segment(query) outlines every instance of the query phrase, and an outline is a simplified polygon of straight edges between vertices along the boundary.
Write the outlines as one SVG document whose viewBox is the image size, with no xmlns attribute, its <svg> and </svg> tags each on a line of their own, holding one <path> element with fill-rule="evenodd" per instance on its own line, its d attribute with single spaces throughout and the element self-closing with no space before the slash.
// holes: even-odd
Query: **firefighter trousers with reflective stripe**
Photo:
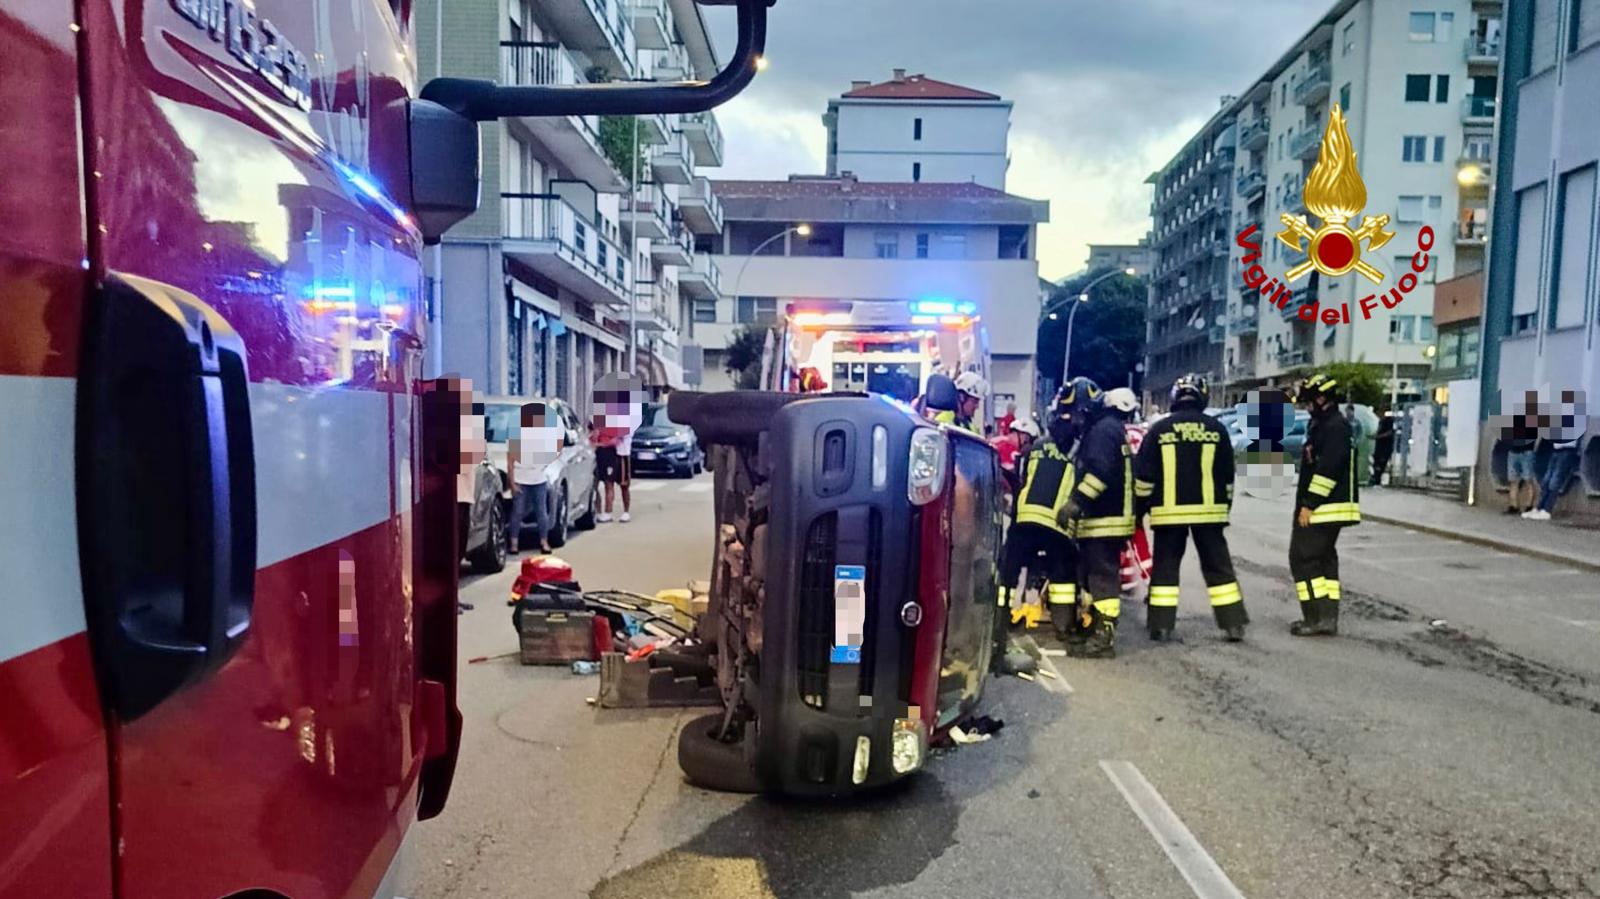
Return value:
<svg viewBox="0 0 1600 899">
<path fill-rule="evenodd" d="M 1020 522 L 1009 528 L 1000 566 L 1001 604 L 1008 606 L 1015 591 L 1024 586 L 1018 583 L 1023 568 L 1043 574 L 1050 584 L 1045 594 L 1052 604 L 1071 604 L 1076 602 L 1075 582 L 1077 563 L 1077 554 L 1072 541 L 1055 529 L 1034 523 Z"/>
<path fill-rule="evenodd" d="M 1098 616 L 1114 623 L 1120 616 L 1120 555 L 1127 538 L 1119 536 L 1079 539 L 1078 544 L 1078 569 L 1079 601 L 1093 610 Z"/>
<path fill-rule="evenodd" d="M 1180 570 L 1188 539 L 1192 535 L 1217 625 L 1223 629 L 1245 625 L 1248 621 L 1223 525 L 1218 524 L 1153 526 L 1152 572 L 1147 623 L 1151 629 L 1172 630 L 1176 622 L 1179 593 Z"/>
<path fill-rule="evenodd" d="M 1341 589 L 1339 578 L 1339 562 L 1336 544 L 1342 528 L 1336 525 L 1314 524 L 1307 527 L 1294 526 L 1289 547 L 1289 564 L 1303 616 L 1309 621 L 1337 618 Z"/>
</svg>

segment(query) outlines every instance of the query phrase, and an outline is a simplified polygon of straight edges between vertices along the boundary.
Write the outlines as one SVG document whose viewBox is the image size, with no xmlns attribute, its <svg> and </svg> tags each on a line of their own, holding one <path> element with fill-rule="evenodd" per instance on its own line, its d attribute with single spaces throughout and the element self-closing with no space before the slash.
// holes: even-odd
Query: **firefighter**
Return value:
<svg viewBox="0 0 1600 899">
<path fill-rule="evenodd" d="M 1068 655 L 1087 658 L 1114 657 L 1115 632 L 1120 613 L 1120 552 L 1135 530 L 1131 458 L 1121 417 L 1107 413 L 1099 387 L 1084 377 L 1069 382 L 1063 410 L 1081 429 L 1081 435 L 1071 460 L 1078 482 L 1058 518 L 1078 544 L 1078 603 L 1084 614 L 1080 621 L 1086 632 L 1068 643 Z"/>
<path fill-rule="evenodd" d="M 1296 636 L 1332 636 L 1338 633 L 1338 608 L 1341 595 L 1336 544 L 1342 528 L 1360 523 L 1357 471 L 1352 428 L 1340 409 L 1339 382 L 1324 374 L 1314 374 L 1302 384 L 1296 398 L 1312 412 L 1300 465 L 1295 514 L 1289 550 L 1289 561 L 1304 619 L 1291 625 L 1290 632 Z"/>
<path fill-rule="evenodd" d="M 1135 459 L 1135 493 L 1140 511 L 1148 510 L 1154 535 L 1153 563 L 1147 622 L 1152 641 L 1170 640 L 1176 623 L 1181 563 L 1189 537 L 1193 538 L 1217 624 L 1232 643 L 1242 640 L 1248 620 L 1224 531 L 1229 521 L 1235 473 L 1231 439 L 1226 427 L 1204 411 L 1209 401 L 1209 387 L 1205 377 L 1190 373 L 1179 378 L 1171 389 L 1170 415 L 1150 427 Z"/>
<path fill-rule="evenodd" d="M 1068 389 L 1061 390 L 1054 399 L 1047 424 L 1048 438 L 1036 442 L 1019 464 L 1021 487 L 1016 499 L 1014 521 L 1009 531 L 1002 556 L 1000 599 L 1002 609 L 1009 608 L 1023 568 L 1041 565 L 1048 582 L 1046 597 L 1057 634 L 1065 639 L 1076 618 L 1076 551 L 1061 517 L 1076 483 L 1069 455 L 1080 432 L 1081 417 L 1074 417 Z"/>
<path fill-rule="evenodd" d="M 934 421 L 955 426 L 981 436 L 981 432 L 974 423 L 974 417 L 983 398 L 988 392 L 988 384 L 982 376 L 975 372 L 970 371 L 961 373 L 954 382 L 958 394 L 957 409 L 941 411 L 935 414 Z"/>
</svg>

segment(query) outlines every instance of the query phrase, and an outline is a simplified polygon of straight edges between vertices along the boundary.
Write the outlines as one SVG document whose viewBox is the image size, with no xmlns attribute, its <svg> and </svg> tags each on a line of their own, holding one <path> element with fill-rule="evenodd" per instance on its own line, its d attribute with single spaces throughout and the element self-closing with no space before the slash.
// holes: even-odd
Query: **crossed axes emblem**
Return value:
<svg viewBox="0 0 1600 899">
<path fill-rule="evenodd" d="M 1396 233 L 1384 230 L 1390 221 L 1390 215 L 1364 216 L 1360 227 L 1352 231 L 1340 220 L 1329 219 L 1320 229 L 1312 229 L 1304 216 L 1282 213 L 1279 221 L 1286 227 L 1275 236 L 1284 244 L 1307 255 L 1308 259 L 1288 269 L 1285 276 L 1286 282 L 1292 282 L 1304 276 L 1314 268 L 1330 276 L 1338 276 L 1354 269 L 1374 283 L 1382 283 L 1384 274 L 1360 258 L 1362 241 L 1367 242 L 1367 251 L 1376 251 L 1392 239 Z M 1338 261 L 1323 259 L 1324 254 L 1332 254 Z"/>
</svg>

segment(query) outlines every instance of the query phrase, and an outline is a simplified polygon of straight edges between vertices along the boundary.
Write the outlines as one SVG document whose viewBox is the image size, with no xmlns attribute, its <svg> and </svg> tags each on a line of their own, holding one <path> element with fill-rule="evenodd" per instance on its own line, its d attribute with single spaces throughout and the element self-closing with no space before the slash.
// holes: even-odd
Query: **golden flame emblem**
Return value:
<svg viewBox="0 0 1600 899">
<path fill-rule="evenodd" d="M 1279 218 L 1285 229 L 1277 233 L 1278 239 L 1298 252 L 1306 252 L 1307 260 L 1287 270 L 1286 280 L 1292 282 L 1309 273 L 1313 268 L 1327 276 L 1336 277 L 1354 270 L 1375 283 L 1382 283 L 1383 273 L 1361 259 L 1362 242 L 1367 241 L 1367 251 L 1377 250 L 1394 237 L 1394 232 L 1384 230 L 1391 220 L 1389 215 L 1365 216 L 1360 227 L 1353 230 L 1346 225 L 1360 213 L 1366 202 L 1366 189 L 1357 167 L 1357 156 L 1347 130 L 1345 117 L 1339 105 L 1334 102 L 1320 146 L 1319 156 L 1308 177 L 1303 190 L 1306 208 L 1324 221 L 1320 228 L 1312 229 L 1305 216 L 1282 213 Z"/>
</svg>

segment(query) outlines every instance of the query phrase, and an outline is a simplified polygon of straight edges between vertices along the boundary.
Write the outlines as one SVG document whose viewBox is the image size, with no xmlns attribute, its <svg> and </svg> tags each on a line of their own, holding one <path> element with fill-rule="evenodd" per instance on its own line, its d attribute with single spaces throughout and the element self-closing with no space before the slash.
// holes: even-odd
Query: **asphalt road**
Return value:
<svg viewBox="0 0 1600 899">
<path fill-rule="evenodd" d="M 1214 631 L 1194 559 L 1186 564 L 1178 644 L 1155 645 L 1142 638 L 1142 611 L 1130 603 L 1114 662 L 1050 658 L 1064 679 L 992 682 L 984 709 L 1007 723 L 994 740 L 940 754 L 902 789 L 848 803 L 821 804 L 717 795 L 685 785 L 676 767 L 674 735 L 689 713 L 598 711 L 585 704 L 598 679 L 517 665 L 513 657 L 463 666 L 460 700 L 468 728 L 454 792 L 443 817 L 413 827 L 413 855 L 402 893 L 413 898 L 592 896 L 599 899 L 1057 896 L 1064 897 L 1405 897 L 1600 896 L 1600 588 L 1594 575 L 1383 525 L 1364 524 L 1343 538 L 1344 635 L 1334 640 L 1296 640 L 1285 629 L 1298 614 L 1286 570 L 1287 506 L 1245 498 L 1230 532 L 1253 625 L 1245 644 L 1224 644 Z M 564 554 L 585 584 L 650 591 L 706 576 L 710 553 L 709 476 L 692 482 L 662 481 L 638 495 L 634 521 L 579 536 Z M 509 573 L 472 582 L 463 595 L 478 606 L 462 618 L 462 659 L 512 652 L 516 645 L 505 604 Z"/>
</svg>

